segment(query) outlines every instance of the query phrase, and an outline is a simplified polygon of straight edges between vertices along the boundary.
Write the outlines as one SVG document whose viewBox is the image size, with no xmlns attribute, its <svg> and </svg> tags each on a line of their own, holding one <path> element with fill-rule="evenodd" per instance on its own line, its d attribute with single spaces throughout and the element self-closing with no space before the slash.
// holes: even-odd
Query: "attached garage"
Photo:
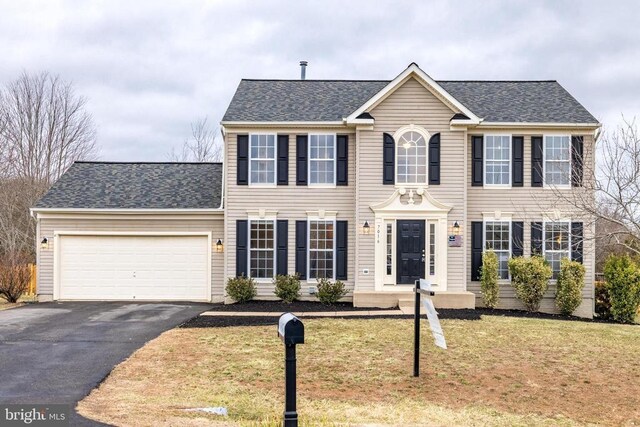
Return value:
<svg viewBox="0 0 640 427">
<path fill-rule="evenodd" d="M 210 297 L 211 280 L 210 265 L 210 235 L 86 235 L 60 234 L 57 238 L 57 258 L 56 262 L 57 290 L 57 299 L 66 300 L 181 300 L 193 301 L 197 300 L 208 301 Z"/>
<path fill-rule="evenodd" d="M 222 196 L 222 163 L 184 163 L 76 162 L 69 169 L 36 204 L 31 210 L 37 221 L 37 290 L 39 301 L 62 300 L 149 301 L 205 301 L 220 302 L 224 300 L 224 212 Z"/>
</svg>

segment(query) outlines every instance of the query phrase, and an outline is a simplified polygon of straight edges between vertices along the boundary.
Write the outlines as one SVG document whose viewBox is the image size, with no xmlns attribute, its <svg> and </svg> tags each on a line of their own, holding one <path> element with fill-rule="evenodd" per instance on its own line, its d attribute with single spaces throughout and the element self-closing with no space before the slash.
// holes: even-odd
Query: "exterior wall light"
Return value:
<svg viewBox="0 0 640 427">
<path fill-rule="evenodd" d="M 457 236 L 460 235 L 461 228 L 458 222 L 459 221 L 455 221 L 453 227 L 453 234 Z"/>
<path fill-rule="evenodd" d="M 220 240 L 222 239 L 218 239 L 215 246 L 216 248 L 216 252 L 221 253 L 224 251 L 224 246 L 222 241 Z"/>
<path fill-rule="evenodd" d="M 48 249 L 49 249 L 49 242 L 47 238 L 45 236 L 41 242 L 41 249 L 45 250 Z"/>
<path fill-rule="evenodd" d="M 369 233 L 370 235 L 370 226 L 368 222 L 369 221 L 365 221 L 362 227 L 362 234 L 368 235 Z"/>
</svg>

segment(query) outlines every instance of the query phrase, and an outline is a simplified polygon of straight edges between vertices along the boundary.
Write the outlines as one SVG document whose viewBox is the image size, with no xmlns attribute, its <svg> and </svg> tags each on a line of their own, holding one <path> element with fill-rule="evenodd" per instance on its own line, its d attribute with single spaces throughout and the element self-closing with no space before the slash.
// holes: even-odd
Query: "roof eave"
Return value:
<svg viewBox="0 0 640 427">
<path fill-rule="evenodd" d="M 596 122 L 499 122 L 483 121 L 476 126 L 483 128 L 493 127 L 516 128 L 584 128 L 595 129 L 600 128 L 603 124 Z"/>
<path fill-rule="evenodd" d="M 226 131 L 229 128 L 267 128 L 290 127 L 341 127 L 346 125 L 345 120 L 338 120 L 334 121 L 221 121 L 220 124 Z"/>
<path fill-rule="evenodd" d="M 224 214 L 224 208 L 166 208 L 162 209 L 154 208 L 54 208 L 34 207 L 30 209 L 32 215 L 40 213 L 77 213 L 88 214 L 97 213 L 95 214 L 134 215 L 163 214 Z"/>
</svg>

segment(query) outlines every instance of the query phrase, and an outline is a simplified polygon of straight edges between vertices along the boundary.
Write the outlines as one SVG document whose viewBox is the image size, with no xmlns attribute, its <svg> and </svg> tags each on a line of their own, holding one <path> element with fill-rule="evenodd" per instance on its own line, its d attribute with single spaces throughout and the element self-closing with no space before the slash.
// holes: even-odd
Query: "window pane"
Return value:
<svg viewBox="0 0 640 427">
<path fill-rule="evenodd" d="M 545 162 L 545 183 L 549 185 L 570 185 L 570 136 L 545 136 L 545 142 L 544 152 Z"/>
<path fill-rule="evenodd" d="M 485 135 L 485 156 L 486 160 L 485 173 L 485 184 L 494 185 L 509 185 L 511 177 L 510 171 L 511 151 L 511 138 L 507 135 L 496 136 L 492 135 Z"/>
<path fill-rule="evenodd" d="M 388 223 L 386 226 L 386 275 L 392 275 L 393 249 L 393 241 L 392 224 Z"/>
<path fill-rule="evenodd" d="M 274 274 L 274 259 L 275 255 L 274 246 L 274 221 L 264 220 L 250 221 L 250 240 L 249 244 L 250 250 L 250 276 L 256 278 L 272 278 Z"/>
<path fill-rule="evenodd" d="M 555 223 L 545 223 L 544 236 L 544 252 L 545 258 L 551 265 L 553 273 L 553 279 L 556 279 L 560 270 L 560 260 L 563 258 L 570 258 L 570 227 L 568 222 L 557 222 Z"/>
<path fill-rule="evenodd" d="M 496 254 L 498 258 L 498 271 L 500 279 L 508 279 L 509 275 L 508 270 L 508 261 L 510 254 L 510 222 L 506 221 L 493 221 L 489 222 L 485 222 L 485 249 L 492 249 Z"/>
<path fill-rule="evenodd" d="M 427 169 L 427 148 L 425 139 L 418 132 L 409 131 L 402 135 L 397 142 L 397 183 L 426 183 Z"/>
<path fill-rule="evenodd" d="M 251 171 L 250 178 L 251 183 L 275 183 L 275 135 L 251 135 L 250 142 L 250 167 Z"/>
<path fill-rule="evenodd" d="M 333 264 L 334 253 L 333 230 L 333 221 L 309 221 L 310 237 L 309 248 L 309 278 L 333 278 L 334 267 Z"/>
<path fill-rule="evenodd" d="M 311 184 L 334 184 L 335 152 L 335 139 L 334 135 L 310 135 L 309 160 L 310 167 L 309 178 Z"/>
</svg>

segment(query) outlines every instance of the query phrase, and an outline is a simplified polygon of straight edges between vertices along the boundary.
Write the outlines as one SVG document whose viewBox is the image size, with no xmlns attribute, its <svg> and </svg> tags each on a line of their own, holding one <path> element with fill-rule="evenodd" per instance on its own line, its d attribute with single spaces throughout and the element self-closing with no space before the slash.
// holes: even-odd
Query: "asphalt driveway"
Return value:
<svg viewBox="0 0 640 427">
<path fill-rule="evenodd" d="M 195 303 L 134 303 L 112 302 L 66 302 L 37 304 L 0 311 L 0 403 L 61 403 L 70 404 L 72 408 L 106 377 L 112 369 L 149 340 L 207 310 L 211 305 Z M 74 413 L 71 419 L 71 425 L 95 425 Z"/>
</svg>

